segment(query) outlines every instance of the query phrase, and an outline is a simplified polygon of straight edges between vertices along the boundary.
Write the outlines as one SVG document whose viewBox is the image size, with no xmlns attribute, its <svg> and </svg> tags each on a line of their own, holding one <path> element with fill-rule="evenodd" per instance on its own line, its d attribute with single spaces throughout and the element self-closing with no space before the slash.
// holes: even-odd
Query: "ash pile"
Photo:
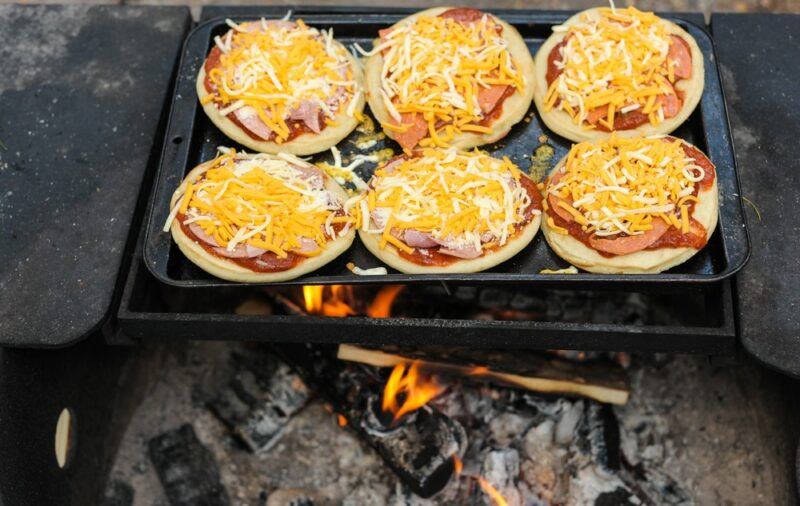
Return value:
<svg viewBox="0 0 800 506">
<path fill-rule="evenodd" d="M 617 362 L 628 363 L 628 358 L 587 355 L 572 358 L 582 363 L 548 355 L 522 371 L 500 352 L 478 357 L 491 367 L 475 367 L 472 352 L 398 350 L 406 354 L 390 368 L 337 359 L 337 347 L 290 345 L 273 348 L 241 344 L 193 344 L 191 350 L 158 350 L 159 360 L 167 365 L 139 407 L 123 440 L 106 496 L 106 504 L 209 505 L 247 504 L 308 506 L 321 505 L 404 505 L 693 504 L 690 489 L 662 468 L 671 446 L 667 431 L 632 419 L 612 405 L 586 398 L 528 391 L 520 378 L 551 381 L 575 378 L 575 384 L 597 386 L 600 397 L 625 392 Z M 502 381 L 497 381 L 505 357 Z"/>
</svg>

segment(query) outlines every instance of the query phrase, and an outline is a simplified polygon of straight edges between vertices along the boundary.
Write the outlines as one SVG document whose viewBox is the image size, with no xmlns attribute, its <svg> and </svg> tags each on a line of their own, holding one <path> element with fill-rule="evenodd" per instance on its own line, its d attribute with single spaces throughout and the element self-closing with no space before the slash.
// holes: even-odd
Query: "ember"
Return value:
<svg viewBox="0 0 800 506">
<path fill-rule="evenodd" d="M 482 477 L 478 477 L 477 480 L 481 487 L 484 491 L 491 499 L 496 506 L 507 506 L 508 504 L 505 498 L 501 495 L 499 491 L 490 484 L 487 480 Z"/>
<path fill-rule="evenodd" d="M 382 411 L 393 414 L 393 422 L 396 422 L 406 414 L 414 411 L 425 405 L 429 401 L 444 391 L 432 378 L 426 377 L 419 372 L 419 362 L 415 361 L 406 372 L 406 364 L 396 364 L 387 382 L 383 392 Z M 404 397 L 402 405 L 398 406 L 400 396 Z"/>
</svg>

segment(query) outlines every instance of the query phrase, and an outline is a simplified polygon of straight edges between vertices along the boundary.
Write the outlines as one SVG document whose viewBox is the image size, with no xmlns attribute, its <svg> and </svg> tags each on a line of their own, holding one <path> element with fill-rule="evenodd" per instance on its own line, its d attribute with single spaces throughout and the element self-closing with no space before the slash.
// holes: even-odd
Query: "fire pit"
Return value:
<svg viewBox="0 0 800 506">
<path fill-rule="evenodd" d="M 268 347 L 238 344 L 196 343 L 187 347 L 158 347 L 150 357 L 165 372 L 150 382 L 147 396 L 133 414 L 114 465 L 108 495 L 116 498 L 135 489 L 133 505 L 168 500 L 169 504 L 336 504 L 622 504 L 629 500 L 649 504 L 711 504 L 719 501 L 783 503 L 779 486 L 765 493 L 764 480 L 777 479 L 774 446 L 763 444 L 780 422 L 744 433 L 728 427 L 732 417 L 746 424 L 762 409 L 775 413 L 779 399 L 760 399 L 757 406 L 749 406 L 748 391 L 775 381 L 756 368 L 721 369 L 696 358 L 635 358 L 622 375 L 630 381 L 630 402 L 613 406 L 573 396 L 545 395 L 474 375 L 431 372 L 422 360 L 393 367 L 377 367 L 336 359 L 336 347 L 296 345 Z M 583 366 L 602 364 L 622 370 L 610 357 L 597 357 Z M 729 388 L 735 382 L 753 385 L 737 392 Z"/>
<path fill-rule="evenodd" d="M 703 117 L 720 126 L 718 143 L 703 142 L 732 165 L 731 142 L 735 144 L 743 191 L 725 192 L 720 206 L 729 212 L 746 198 L 754 261 L 733 278 L 704 284 L 574 283 L 566 275 L 535 271 L 536 283 L 489 282 L 388 283 L 288 286 L 174 286 L 160 281 L 145 264 L 145 210 L 162 152 L 179 169 L 188 165 L 169 156 L 216 140 L 193 128 L 167 137 L 168 109 L 176 101 L 194 101 L 192 79 L 190 93 L 172 95 L 181 46 L 193 23 L 186 9 L 136 6 L 0 6 L 3 62 L 20 71 L 0 84 L 0 248 L 6 261 L 0 271 L 0 458 L 8 464 L 0 475 L 0 504 L 98 504 L 117 505 L 312 505 L 765 504 L 796 504 L 798 383 L 754 364 L 748 354 L 790 375 L 799 376 L 796 249 L 796 177 L 796 67 L 785 63 L 785 41 L 800 34 L 796 17 L 714 15 L 710 29 L 715 49 L 717 108 L 699 112 L 683 133 L 689 139 L 704 139 Z M 204 16 L 283 17 L 285 7 L 210 8 Z M 717 273 L 727 270 L 724 230 L 715 237 L 715 255 L 695 264 Z M 529 40 L 540 40 L 566 13 L 537 13 L 546 23 L 524 27 Z M 300 15 L 358 18 L 360 10 L 299 8 Z M 385 18 L 373 13 L 370 30 L 350 30 L 365 43 Z M 529 159 L 540 140 L 534 134 L 516 156 Z M 179 274 L 192 267 L 173 258 L 164 268 Z M 352 284 L 359 281 L 343 261 L 339 269 Z M 703 17 L 688 15 L 680 22 L 704 25 Z M 564 266 L 542 247 L 542 259 Z M 202 118 L 190 113 L 184 126 Z M 60 348 L 55 351 L 11 348 Z"/>
</svg>

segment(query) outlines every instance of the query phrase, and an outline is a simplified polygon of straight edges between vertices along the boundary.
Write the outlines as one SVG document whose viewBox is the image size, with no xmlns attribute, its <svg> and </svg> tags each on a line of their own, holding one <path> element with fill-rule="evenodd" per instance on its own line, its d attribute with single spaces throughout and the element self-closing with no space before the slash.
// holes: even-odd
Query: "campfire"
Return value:
<svg viewBox="0 0 800 506">
<path fill-rule="evenodd" d="M 336 347 L 302 344 L 266 348 L 248 344 L 232 352 L 228 361 L 214 354 L 217 366 L 229 374 L 203 387 L 194 387 L 192 405 L 206 406 L 213 414 L 149 439 L 148 454 L 171 504 L 193 504 L 201 498 L 208 504 L 225 504 L 223 483 L 262 483 L 265 478 L 296 484 L 266 490 L 267 506 L 298 504 L 472 504 L 476 505 L 678 503 L 687 496 L 681 484 L 653 469 L 634 466 L 621 457 L 620 424 L 609 402 L 624 403 L 628 392 L 623 369 L 609 358 L 578 362 L 551 354 L 537 357 L 533 353 L 439 348 L 371 348 L 349 345 Z M 331 300 L 308 299 L 321 310 L 333 301 L 352 302 L 347 289 L 329 287 Z M 346 436 L 350 455 L 324 447 Z M 342 485 L 342 493 L 356 494 L 345 502 L 328 484 L 331 479 Z M 610 398 L 601 403 L 591 399 L 606 395 Z M 583 390 L 565 388 L 566 384 L 579 385 Z M 332 474 L 324 470 L 330 465 L 338 466 Z M 282 458 L 291 471 L 279 466 Z M 317 442 L 306 449 L 310 437 Z M 306 472 L 295 469 L 304 462 Z M 217 468 L 213 455 L 222 460 Z"/>
</svg>

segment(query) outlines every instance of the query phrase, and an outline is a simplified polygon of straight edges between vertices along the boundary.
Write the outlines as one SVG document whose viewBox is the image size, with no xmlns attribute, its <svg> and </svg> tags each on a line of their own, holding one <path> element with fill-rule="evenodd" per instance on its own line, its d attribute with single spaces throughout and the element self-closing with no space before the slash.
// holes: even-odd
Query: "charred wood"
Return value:
<svg viewBox="0 0 800 506">
<path fill-rule="evenodd" d="M 544 357 L 535 353 L 518 350 L 511 352 L 462 348 L 429 347 L 424 349 L 395 347 L 385 347 L 378 349 L 352 345 L 340 345 L 338 355 L 339 359 L 363 363 L 380 367 L 390 367 L 400 363 L 419 360 L 425 369 L 441 373 L 462 376 L 478 381 L 489 381 L 545 393 L 588 397 L 603 402 L 622 404 L 627 402 L 629 391 L 624 371 L 607 363 L 576 364 L 567 361 Z"/>
<path fill-rule="evenodd" d="M 133 504 L 134 490 L 132 486 L 126 482 L 118 479 L 112 479 L 108 484 L 105 491 L 102 506 L 129 506 Z"/>
<path fill-rule="evenodd" d="M 462 457 L 467 445 L 466 433 L 460 423 L 428 405 L 404 416 L 395 423 L 392 417 L 381 411 L 381 396 L 384 378 L 368 368 L 338 360 L 335 348 L 308 345 L 283 345 L 279 347 L 281 353 L 311 385 L 327 398 L 335 410 L 346 418 L 350 427 L 357 431 L 361 438 L 374 447 L 403 483 L 421 497 L 429 497 L 444 488 L 453 474 L 455 468 L 453 456 Z"/>
<path fill-rule="evenodd" d="M 191 425 L 186 424 L 176 429 L 162 434 L 148 441 L 149 455 L 171 506 L 226 506 L 230 503 L 227 493 L 220 480 L 218 465 L 212 454 L 198 439 Z"/>
<path fill-rule="evenodd" d="M 207 403 L 211 409 L 247 446 L 252 451 L 263 451 L 275 444 L 280 437 L 284 428 L 291 418 L 309 402 L 310 392 L 300 377 L 275 356 L 267 353 L 254 352 L 246 354 L 233 353 L 231 359 L 235 373 L 225 388 Z"/>
</svg>

